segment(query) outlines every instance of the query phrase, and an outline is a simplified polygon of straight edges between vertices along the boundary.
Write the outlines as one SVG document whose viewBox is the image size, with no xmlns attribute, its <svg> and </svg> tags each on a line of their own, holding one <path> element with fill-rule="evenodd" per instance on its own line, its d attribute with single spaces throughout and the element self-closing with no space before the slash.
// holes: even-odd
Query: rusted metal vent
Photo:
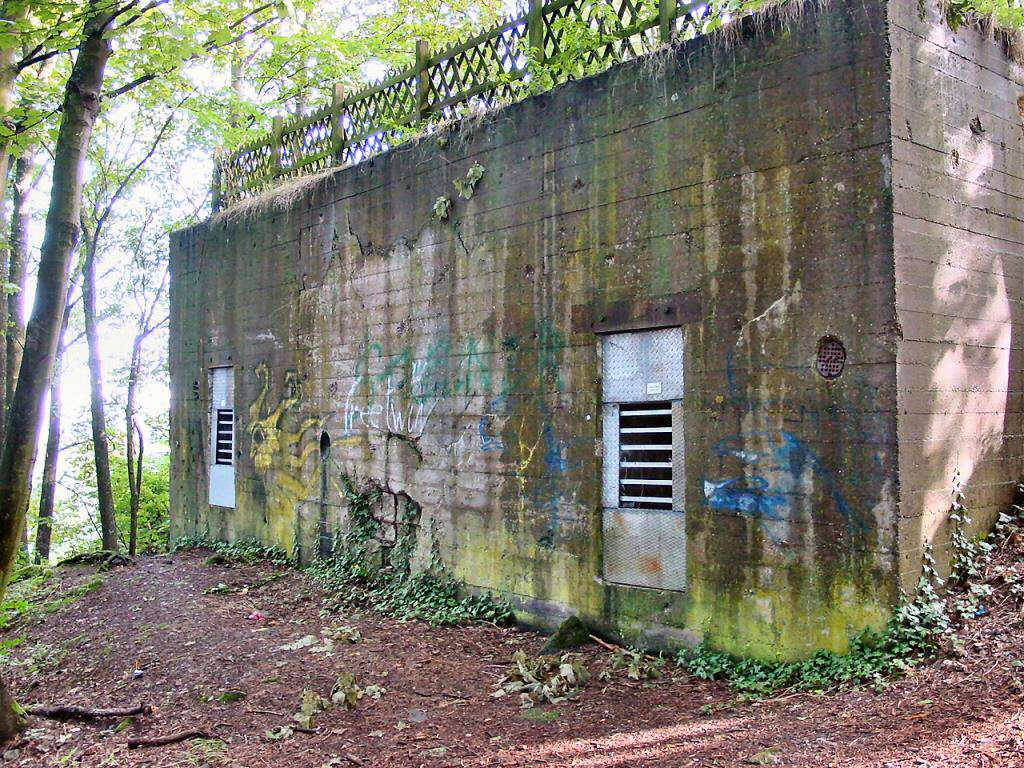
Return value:
<svg viewBox="0 0 1024 768">
<path fill-rule="evenodd" d="M 845 347 L 841 341 L 832 337 L 825 337 L 819 342 L 817 354 L 816 369 L 821 376 L 828 380 L 837 379 L 842 373 L 845 367 L 847 356 Z"/>
</svg>

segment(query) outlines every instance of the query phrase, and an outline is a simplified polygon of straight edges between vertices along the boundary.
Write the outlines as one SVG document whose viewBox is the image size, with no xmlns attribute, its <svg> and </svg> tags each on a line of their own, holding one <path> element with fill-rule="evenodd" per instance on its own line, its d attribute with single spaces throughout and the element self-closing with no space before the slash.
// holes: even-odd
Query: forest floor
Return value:
<svg viewBox="0 0 1024 768">
<path fill-rule="evenodd" d="M 518 648 L 535 655 L 544 638 L 518 629 L 485 625 L 439 628 L 416 621 L 402 623 L 370 613 L 340 617 L 320 613 L 325 594 L 298 571 L 278 571 L 268 565 L 216 566 L 206 564 L 204 552 L 144 558 L 104 575 L 83 567 L 57 569 L 36 598 L 39 608 L 0 633 L 5 650 L 3 669 L 23 704 L 71 704 L 116 707 L 145 701 L 153 713 L 126 721 L 63 722 L 33 717 L 22 739 L 5 749 L 0 764 L 22 766 L 244 767 L 333 768 L 343 766 L 581 766 L 596 768 L 655 766 L 997 766 L 1024 765 L 1024 641 L 1016 601 L 996 591 L 988 615 L 965 626 L 963 654 L 926 665 L 879 693 L 863 690 L 823 695 L 801 694 L 753 703 L 737 703 L 726 685 L 695 680 L 668 666 L 662 679 L 638 684 L 616 669 L 610 682 L 593 676 L 579 696 L 561 704 L 522 710 L 516 697 L 492 698 L 492 690 Z M 314 731 L 273 740 L 266 732 L 290 722 L 305 688 L 327 697 L 342 672 L 351 672 L 360 686 L 379 685 L 386 689 L 378 700 L 366 695 L 351 712 L 338 705 L 316 716 Z M 129 750 L 128 739 L 159 736 L 191 729 L 205 730 L 212 738 Z M 324 645 L 323 636 L 340 623 L 359 629 L 359 642 Z M 596 644 L 582 650 L 584 663 L 595 673 L 607 665 L 611 653 Z M 247 592 L 205 593 L 221 584 Z"/>
</svg>

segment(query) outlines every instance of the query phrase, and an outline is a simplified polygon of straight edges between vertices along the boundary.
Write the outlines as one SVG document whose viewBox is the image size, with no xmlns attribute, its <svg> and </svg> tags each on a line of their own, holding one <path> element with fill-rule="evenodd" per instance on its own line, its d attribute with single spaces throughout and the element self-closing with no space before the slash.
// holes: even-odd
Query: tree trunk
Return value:
<svg viewBox="0 0 1024 768">
<path fill-rule="evenodd" d="M 7 397 L 6 384 L 9 369 L 7 357 L 7 340 L 8 330 L 5 321 L 8 316 L 10 303 L 10 297 L 4 285 L 0 285 L 0 323 L 4 323 L 0 330 L 0 445 L 2 443 L 6 421 L 6 415 L 9 398 Z M 0 283 L 5 283 L 9 270 L 10 251 L 8 245 L 4 245 L 0 250 Z M 5 220 L 0 220 L 0 236 L 5 242 L 9 241 L 8 225 Z"/>
<path fill-rule="evenodd" d="M 55 496 L 61 431 L 60 410 L 60 381 L 61 373 L 58 360 L 58 366 L 54 373 L 50 389 L 50 403 L 48 433 L 44 463 L 35 545 L 35 563 L 45 563 L 49 561 L 55 505 Z"/>
<path fill-rule="evenodd" d="M 134 557 L 137 553 L 138 514 L 140 502 L 142 467 L 142 447 L 141 430 L 139 430 L 139 442 L 138 469 L 135 468 L 136 459 L 135 428 L 136 395 L 138 379 L 140 373 L 142 345 L 144 337 L 143 333 L 137 334 L 134 340 L 128 376 L 126 406 L 126 469 L 128 477 L 130 530 L 129 535 L 129 555 Z"/>
<path fill-rule="evenodd" d="M 24 728 L 25 724 L 25 720 L 14 707 L 14 700 L 11 692 L 5 680 L 0 679 L 0 734 L 6 734 L 6 740 L 8 740 Z"/>
<path fill-rule="evenodd" d="M 59 348 L 50 387 L 49 419 L 42 480 L 35 546 L 35 563 L 45 563 L 49 561 L 55 505 L 56 483 L 61 434 L 61 383 L 63 350 Z M 64 321 L 65 330 L 69 313 L 66 309 Z"/>
<path fill-rule="evenodd" d="M 103 0 L 90 0 L 82 41 L 65 90 L 60 126 L 54 150 L 51 197 L 47 213 L 33 309 L 27 328 L 21 366 L 13 398 L 9 406 L 8 422 L 0 457 L 0 597 L 8 584 L 29 497 L 29 483 L 38 446 L 44 396 L 49 384 L 57 350 L 68 289 L 70 260 L 79 236 L 83 179 L 90 137 L 100 106 L 102 84 L 111 46 L 104 34 L 111 13 Z M 18 721 L 5 685 L 0 681 L 0 743 L 16 735 Z"/>
<path fill-rule="evenodd" d="M 135 556 L 137 552 L 138 522 L 141 498 L 141 491 L 143 474 L 144 446 L 143 434 L 140 427 L 136 423 L 134 431 L 137 435 L 138 445 L 130 510 L 130 556 Z M 131 464 L 128 471 L 131 472 Z"/>
<path fill-rule="evenodd" d="M 0 207 L 2 207 L 7 190 L 13 134 L 17 127 L 10 117 L 14 103 L 15 85 L 18 74 L 16 65 L 20 50 L 17 35 L 12 35 L 7 47 L 0 46 Z M 10 402 L 5 384 L 13 367 L 7 359 L 6 340 L 7 332 L 5 327 L 3 335 L 3 349 L 0 353 L 0 440 L 3 439 L 6 415 Z M 24 19 L 28 9 L 28 3 L 17 1 L 8 1 L 0 4 L 0 22 L 4 22 L 4 26 L 15 26 Z M 0 260 L 0 282 L 4 281 L 8 273 L 8 263 L 9 251 L 5 248 Z M 0 321 L 8 317 L 9 299 L 5 294 L 0 300 Z"/>
<path fill-rule="evenodd" d="M 34 161 L 30 156 L 22 155 L 16 159 L 11 181 L 12 211 L 9 233 L 9 257 L 7 281 L 17 289 L 8 299 L 6 358 L 7 362 L 5 389 L 6 402 L 11 402 L 21 361 L 25 334 L 25 314 L 24 301 L 28 255 L 28 211 L 27 204 Z"/>
<path fill-rule="evenodd" d="M 96 242 L 87 238 L 84 255 L 82 293 L 86 337 L 88 349 L 88 360 L 90 387 L 90 406 L 99 517 L 103 550 L 117 553 L 119 545 L 114 506 L 110 466 L 108 434 L 106 428 L 105 405 L 102 380 L 102 364 L 96 312 L 95 251 Z"/>
</svg>

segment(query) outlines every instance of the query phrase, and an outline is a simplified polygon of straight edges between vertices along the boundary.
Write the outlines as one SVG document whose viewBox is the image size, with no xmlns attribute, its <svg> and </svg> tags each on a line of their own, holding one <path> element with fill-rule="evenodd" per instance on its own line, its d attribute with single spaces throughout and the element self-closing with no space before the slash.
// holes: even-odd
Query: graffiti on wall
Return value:
<svg viewBox="0 0 1024 768">
<path fill-rule="evenodd" d="M 846 500 L 833 473 L 813 450 L 793 434 L 784 430 L 769 430 L 728 436 L 713 447 L 713 454 L 719 457 L 720 467 L 729 459 L 737 460 L 743 469 L 743 475 L 717 480 L 703 480 L 703 490 L 706 503 L 713 509 L 734 511 L 762 522 L 769 534 L 777 533 L 777 527 L 770 524 L 791 520 L 794 503 L 813 487 L 823 488 L 847 526 L 864 529 L 866 522 Z"/>
<path fill-rule="evenodd" d="M 481 350 L 478 341 L 471 337 L 455 354 L 459 361 L 454 370 L 449 367 L 453 352 L 450 341 L 446 339 L 431 342 L 422 357 L 414 357 L 411 347 L 405 347 L 395 354 L 388 355 L 379 343 L 368 344 L 358 360 L 342 411 L 342 432 L 348 436 L 371 430 L 417 438 L 423 435 L 431 418 L 441 402 L 446 399 L 457 398 L 464 404 L 491 388 L 491 353 Z M 458 408 L 460 402 L 453 402 L 451 407 Z"/>
<path fill-rule="evenodd" d="M 275 405 L 270 402 L 271 382 L 267 365 L 261 362 L 254 370 L 261 389 L 249 407 L 247 428 L 250 445 L 249 453 L 266 495 L 265 522 L 278 529 L 278 541 L 284 541 L 286 535 L 295 541 L 297 532 L 289 528 L 298 521 L 297 506 L 308 494 L 310 485 L 315 479 L 306 478 L 305 468 L 310 457 L 320 446 L 315 436 L 321 420 L 314 418 L 303 418 L 299 410 L 303 397 L 301 381 L 296 371 L 286 371 L 283 394 Z"/>
<path fill-rule="evenodd" d="M 705 503 L 711 509 L 733 511 L 758 522 L 771 539 L 778 541 L 785 536 L 787 523 L 794 521 L 797 505 L 815 489 L 821 489 L 850 530 L 864 531 L 868 524 L 862 510 L 849 503 L 833 470 L 808 444 L 789 429 L 754 429 L 727 436 L 712 447 L 712 455 L 719 457 L 716 476 L 702 478 L 702 490 Z M 739 392 L 736 383 L 731 349 L 727 357 L 728 398 L 719 398 L 717 406 L 730 409 L 741 419 L 762 406 Z M 821 432 L 821 412 L 801 403 L 796 411 L 784 415 L 783 423 L 796 425 L 810 419 L 814 435 Z M 882 458 L 876 453 L 870 459 L 879 468 Z M 739 472 L 728 469 L 738 464 Z M 859 392 L 858 382 L 853 382 L 855 391 Z M 835 408 L 830 402 L 824 407 Z"/>
</svg>

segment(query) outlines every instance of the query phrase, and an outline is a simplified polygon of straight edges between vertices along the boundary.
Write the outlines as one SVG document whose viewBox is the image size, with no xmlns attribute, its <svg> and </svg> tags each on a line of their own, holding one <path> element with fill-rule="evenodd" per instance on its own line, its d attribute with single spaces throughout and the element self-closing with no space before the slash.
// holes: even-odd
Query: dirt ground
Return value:
<svg viewBox="0 0 1024 768">
<path fill-rule="evenodd" d="M 209 587 L 250 585 L 274 571 L 270 566 L 208 566 L 200 552 L 146 558 L 106 575 L 103 584 L 55 611 L 4 631 L 1 640 L 24 637 L 3 666 L 23 704 L 76 704 L 93 707 L 148 703 L 154 711 L 131 722 L 67 723 L 33 717 L 23 739 L 7 748 L 0 763 L 19 766 L 212 766 L 312 768 L 348 766 L 582 766 L 586 767 L 783 765 L 800 766 L 1024 766 L 1024 630 L 1017 627 L 1017 606 L 995 595 L 989 614 L 966 628 L 965 655 L 930 664 L 880 693 L 858 691 L 822 696 L 802 694 L 760 703 L 732 705 L 728 688 L 677 674 L 643 685 L 618 674 L 609 682 L 592 678 L 580 696 L 560 705 L 521 710 L 516 698 L 493 699 L 490 694 L 517 648 L 535 654 L 544 640 L 534 633 L 485 625 L 443 629 L 371 615 L 321 616 L 323 594 L 300 574 L 288 570 L 271 583 L 243 594 L 203 594 Z M 305 687 L 328 696 L 339 673 L 353 672 L 359 684 L 386 687 L 380 699 L 364 698 L 352 712 L 336 706 L 316 717 L 315 732 L 270 741 L 267 730 L 289 723 Z M 340 622 L 359 629 L 363 639 L 353 644 L 338 644 L 329 656 L 320 644 L 283 649 Z M 201 729 L 217 739 L 128 750 L 128 738 L 160 736 L 188 729 Z M 56 597 L 96 578 L 93 568 L 58 570 Z M 582 651 L 588 668 L 603 669 L 610 653 L 597 645 Z"/>
</svg>

